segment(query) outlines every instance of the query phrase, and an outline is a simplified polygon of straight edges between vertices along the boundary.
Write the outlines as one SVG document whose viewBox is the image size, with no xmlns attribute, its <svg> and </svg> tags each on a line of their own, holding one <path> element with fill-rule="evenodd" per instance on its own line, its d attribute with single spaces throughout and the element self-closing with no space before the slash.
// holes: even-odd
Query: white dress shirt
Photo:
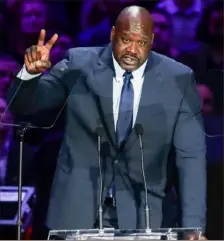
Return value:
<svg viewBox="0 0 224 241">
<path fill-rule="evenodd" d="M 113 79 L 113 105 L 114 125 L 116 131 L 116 126 L 118 118 L 119 110 L 119 106 L 124 77 L 122 76 L 125 72 L 125 70 L 120 67 L 120 66 L 115 59 L 113 55 L 112 55 L 115 72 L 115 76 Z M 147 62 L 147 60 L 141 67 L 136 70 L 132 72 L 133 78 L 131 81 L 133 86 L 134 92 L 134 97 L 133 116 L 133 127 L 134 125 L 136 120 L 142 89 L 142 87 L 144 79 L 144 72 Z M 25 65 L 23 67 L 17 75 L 18 78 L 28 81 L 40 75 L 40 74 L 33 75 L 29 74 L 26 70 Z"/>
<path fill-rule="evenodd" d="M 115 129 L 116 131 L 116 126 L 118 118 L 120 101 L 124 78 L 123 75 L 126 71 L 120 67 L 120 66 L 115 59 L 113 55 L 113 61 L 115 72 L 115 76 L 113 79 L 113 109 L 114 121 Z M 133 86 L 134 94 L 133 118 L 133 126 L 134 126 L 136 119 L 138 111 L 139 105 L 142 89 L 144 78 L 144 72 L 146 65 L 146 61 L 141 67 L 136 70 L 132 72 L 133 78 L 131 81 Z"/>
</svg>

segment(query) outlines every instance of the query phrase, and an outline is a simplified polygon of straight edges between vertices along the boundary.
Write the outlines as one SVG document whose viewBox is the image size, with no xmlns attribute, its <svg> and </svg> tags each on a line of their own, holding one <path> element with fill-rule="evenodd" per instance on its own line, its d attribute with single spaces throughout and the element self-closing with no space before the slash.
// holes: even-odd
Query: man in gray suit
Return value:
<svg viewBox="0 0 224 241">
<path fill-rule="evenodd" d="M 182 227 L 205 227 L 206 195 L 205 138 L 201 118 L 201 111 L 200 102 L 196 91 L 194 76 L 191 69 L 169 58 L 151 51 L 154 37 L 153 30 L 153 20 L 146 9 L 135 6 L 131 6 L 123 10 L 118 17 L 111 33 L 111 43 L 105 47 L 74 48 L 69 50 L 67 56 L 60 62 L 54 66 L 48 74 L 42 74 L 51 66 L 49 58 L 50 50 L 58 38 L 57 33 L 44 45 L 45 30 L 41 31 L 38 44 L 27 49 L 24 68 L 19 72 L 9 91 L 9 100 L 13 95 L 20 84 L 21 86 L 11 105 L 12 111 L 26 114 L 65 106 L 66 127 L 63 140 L 59 154 L 52 190 L 46 224 L 51 229 L 75 229 L 92 228 L 98 216 L 97 208 L 99 203 L 99 175 L 96 127 L 101 124 L 105 131 L 102 142 L 103 182 L 103 200 L 105 199 L 112 184 L 115 188 L 112 194 L 116 201 L 117 228 L 126 229 L 131 229 L 144 227 L 144 189 L 141 166 L 141 156 L 138 139 L 135 134 L 134 127 L 136 123 L 141 124 L 144 129 L 143 137 L 146 179 L 149 197 L 151 228 L 159 228 L 163 220 L 162 205 L 166 180 L 166 169 L 168 157 L 173 147 L 176 153 L 176 163 L 179 173 L 179 181 L 181 200 Z"/>
</svg>

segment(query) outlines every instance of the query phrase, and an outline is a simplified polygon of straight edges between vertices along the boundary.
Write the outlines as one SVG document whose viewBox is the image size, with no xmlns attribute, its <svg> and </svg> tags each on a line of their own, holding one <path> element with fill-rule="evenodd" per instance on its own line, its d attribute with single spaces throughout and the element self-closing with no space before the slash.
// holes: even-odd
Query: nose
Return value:
<svg viewBox="0 0 224 241">
<path fill-rule="evenodd" d="M 134 42 L 132 42 L 128 47 L 128 51 L 133 54 L 136 54 L 137 52 L 137 44 Z"/>
</svg>

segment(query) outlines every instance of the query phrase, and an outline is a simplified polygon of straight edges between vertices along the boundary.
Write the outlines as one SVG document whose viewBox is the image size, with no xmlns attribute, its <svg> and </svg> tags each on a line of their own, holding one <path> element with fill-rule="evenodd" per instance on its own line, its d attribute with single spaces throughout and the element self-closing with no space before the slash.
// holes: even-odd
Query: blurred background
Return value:
<svg viewBox="0 0 224 241">
<path fill-rule="evenodd" d="M 222 0 L 143 0 L 48 0 L 0 0 L 0 118 L 7 107 L 5 99 L 8 87 L 14 75 L 19 71 L 23 64 L 23 58 L 25 49 L 37 43 L 38 35 L 42 28 L 46 28 L 49 39 L 54 33 L 59 33 L 59 38 L 51 52 L 51 59 L 54 64 L 62 59 L 66 50 L 72 47 L 105 45 L 109 43 L 110 30 L 118 13 L 125 7 L 133 4 L 143 6 L 151 12 L 155 23 L 155 38 L 153 50 L 175 59 L 189 66 L 194 70 L 199 94 L 201 99 L 207 142 L 207 174 L 208 178 L 207 197 L 207 225 L 206 234 L 209 239 L 224 239 L 223 230 L 223 139 L 223 21 L 224 12 Z M 35 187 L 31 194 L 29 206 L 23 219 L 31 217 L 24 227 L 24 239 L 46 239 L 46 233 L 44 225 L 50 190 L 57 156 L 63 131 L 63 119 L 59 120 L 54 128 L 48 131 L 38 130 L 31 130 L 25 135 L 23 173 L 23 185 L 29 187 Z M 16 239 L 15 228 L 15 221 L 9 225 L 4 220 L 13 218 L 17 211 L 15 206 L 13 211 L 5 194 L 14 195 L 6 188 L 15 187 L 18 183 L 19 139 L 14 129 L 8 126 L 0 125 L 0 186 L 4 192 L 0 190 L 0 239 Z M 18 123 L 23 117 L 13 116 L 7 111 L 3 122 Z M 35 119 L 40 118 L 40 115 L 29 117 Z"/>
</svg>

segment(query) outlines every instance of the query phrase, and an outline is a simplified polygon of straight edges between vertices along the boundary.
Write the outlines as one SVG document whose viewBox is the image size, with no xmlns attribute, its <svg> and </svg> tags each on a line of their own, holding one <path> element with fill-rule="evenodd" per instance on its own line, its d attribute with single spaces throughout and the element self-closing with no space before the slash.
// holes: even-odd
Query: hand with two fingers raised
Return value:
<svg viewBox="0 0 224 241">
<path fill-rule="evenodd" d="M 24 60 L 27 72 L 31 74 L 37 74 L 41 73 L 45 71 L 51 67 L 50 55 L 50 51 L 56 42 L 58 38 L 58 34 L 54 34 L 48 42 L 44 43 L 45 42 L 46 32 L 45 30 L 41 30 L 38 41 L 37 45 L 34 45 L 28 48 L 25 53 Z"/>
</svg>

